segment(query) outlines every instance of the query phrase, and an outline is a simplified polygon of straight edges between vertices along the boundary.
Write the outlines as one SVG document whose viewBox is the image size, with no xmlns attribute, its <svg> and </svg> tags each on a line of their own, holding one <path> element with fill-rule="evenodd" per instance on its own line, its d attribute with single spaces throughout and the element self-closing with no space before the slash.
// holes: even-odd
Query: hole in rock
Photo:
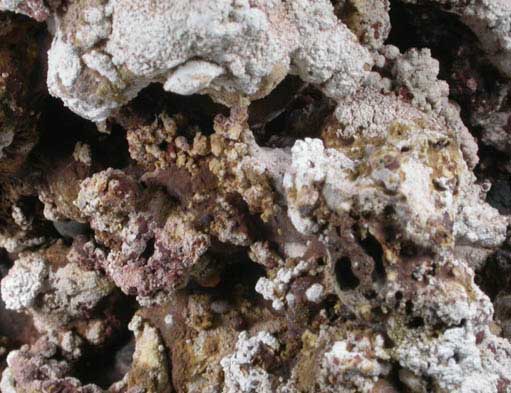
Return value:
<svg viewBox="0 0 511 393">
<path fill-rule="evenodd" d="M 155 238 L 152 238 L 147 241 L 146 247 L 143 252 L 142 255 L 143 258 L 148 259 L 154 254 L 155 250 Z"/>
<path fill-rule="evenodd" d="M 419 251 L 417 247 L 414 243 L 407 241 L 401 243 L 400 254 L 403 257 L 407 258 L 411 258 L 415 256 L 419 253 Z"/>
<path fill-rule="evenodd" d="M 166 151 L 168 147 L 168 143 L 167 142 L 163 142 L 159 144 L 158 147 L 161 151 Z"/>
<path fill-rule="evenodd" d="M 366 297 L 366 299 L 372 300 L 377 298 L 377 293 L 373 290 L 371 290 L 364 293 L 364 297 Z"/>
<path fill-rule="evenodd" d="M 44 103 L 41 116 L 38 127 L 40 131 L 39 143 L 33 151 L 32 156 L 37 157 L 52 158 L 54 163 L 60 158 L 66 157 L 72 154 L 77 141 L 82 141 L 87 142 L 98 137 L 97 129 L 95 124 L 78 116 L 64 106 L 61 100 L 49 96 Z"/>
<path fill-rule="evenodd" d="M 259 145 L 270 147 L 291 147 L 296 140 L 308 137 L 315 138 L 319 137 L 325 123 L 334 110 L 335 103 L 324 95 L 321 91 L 309 85 L 305 85 L 297 77 L 288 76 L 270 95 L 263 99 L 256 101 L 250 105 L 249 110 L 250 115 L 249 122 Z"/>
<path fill-rule="evenodd" d="M 52 172 L 63 159 L 70 160 L 77 142 L 87 143 L 91 148 L 93 163 L 100 163 L 103 167 L 124 168 L 130 163 L 130 159 L 125 130 L 116 124 L 112 125 L 109 134 L 100 133 L 94 123 L 82 118 L 66 108 L 60 100 L 49 96 L 44 103 L 41 116 L 38 125 L 40 132 L 39 141 L 31 153 L 28 168 L 32 174 L 38 170 L 42 173 Z"/>
<path fill-rule="evenodd" d="M 359 279 L 353 272 L 351 259 L 347 257 L 342 257 L 336 262 L 335 267 L 335 272 L 336 278 L 341 290 L 352 290 L 358 287 L 360 283 Z"/>
<path fill-rule="evenodd" d="M 2 279 L 6 274 L 7 274 L 8 270 L 13 264 L 13 262 L 4 248 L 0 248 L 0 275 Z"/>
<path fill-rule="evenodd" d="M 505 173 L 502 173 L 502 177 L 497 178 L 492 182 L 492 186 L 489 191 L 487 195 L 486 201 L 493 207 L 497 209 L 501 214 L 507 215 L 511 215 L 511 181 L 509 178 L 509 174 Z M 493 171 L 493 173 L 498 173 L 497 171 Z M 504 160 L 499 162 L 505 162 Z"/>
<path fill-rule="evenodd" d="M 407 316 L 407 320 L 406 324 L 408 328 L 412 328 L 415 329 L 424 326 L 424 321 L 422 317 L 413 315 L 414 310 L 414 306 L 412 301 L 411 300 L 407 300 L 405 304 L 405 312 Z"/>
<path fill-rule="evenodd" d="M 234 288 L 236 286 L 240 284 L 252 291 L 260 277 L 265 277 L 265 269 L 260 265 L 251 261 L 246 252 L 241 252 L 241 253 L 229 256 L 230 263 L 226 267 L 222 274 L 222 290 L 225 290 L 230 293 Z M 255 295 L 255 289 L 251 294 Z"/>
<path fill-rule="evenodd" d="M 269 122 L 273 120 L 280 115 L 307 86 L 298 76 L 288 75 L 275 89 L 271 91 L 269 95 L 258 100 L 253 101 L 248 108 L 249 114 L 249 124 L 252 130 L 259 133 L 264 126 Z"/>
<path fill-rule="evenodd" d="M 490 255 L 482 267 L 476 271 L 475 280 L 477 285 L 494 301 L 499 292 L 504 291 L 511 291 L 511 251 L 505 247 Z"/>
<path fill-rule="evenodd" d="M 408 316 L 411 316 L 413 312 L 413 304 L 411 300 L 407 300 L 405 306 L 405 311 Z"/>
<path fill-rule="evenodd" d="M 135 345 L 135 340 L 133 336 L 130 332 L 124 332 L 122 337 L 115 344 L 102 349 L 89 349 L 89 353 L 85 354 L 76 367 L 75 375 L 84 384 L 89 383 L 93 383 L 104 389 L 106 389 L 115 382 L 120 381 L 129 370 L 131 366 Z"/>
<path fill-rule="evenodd" d="M 412 329 L 416 329 L 424 326 L 424 321 L 422 317 L 415 317 L 408 321 L 406 326 Z"/>
<path fill-rule="evenodd" d="M 28 217 L 32 217 L 38 214 L 42 214 L 43 206 L 37 197 L 33 196 L 23 196 L 16 202 L 16 206 L 21 209 L 23 214 Z"/>
<path fill-rule="evenodd" d="M 356 237 L 358 243 L 364 250 L 374 261 L 374 266 L 372 276 L 373 281 L 377 282 L 381 282 L 385 281 L 386 277 L 386 273 L 384 265 L 383 256 L 383 250 L 381 245 L 377 239 L 368 232 L 365 238 Z"/>
<path fill-rule="evenodd" d="M 352 321 L 356 320 L 356 317 L 348 307 L 340 302 L 339 297 L 336 295 L 331 294 L 326 297 L 322 303 L 322 307 L 326 312 L 328 320 L 332 323 L 339 320 L 346 321 Z"/>
<path fill-rule="evenodd" d="M 100 314 L 107 324 L 109 337 L 106 338 L 106 344 L 98 346 L 89 345 L 84 348 L 83 355 L 75 366 L 74 373 L 77 378 L 84 384 L 92 383 L 96 384 L 105 390 L 113 383 L 121 380 L 128 371 L 131 366 L 132 358 L 135 346 L 135 341 L 132 333 L 127 326 L 134 314 L 136 307 L 136 303 L 134 298 L 124 295 L 118 290 L 107 298 L 103 300 L 96 311 Z"/>
<path fill-rule="evenodd" d="M 201 286 L 196 279 L 189 283 L 187 288 L 194 292 L 205 292 L 219 299 L 224 299 L 228 301 L 233 298 L 233 293 L 237 293 L 245 298 L 250 300 L 259 299 L 260 295 L 254 290 L 258 279 L 267 275 L 264 267 L 252 261 L 249 257 L 246 250 L 226 249 L 224 250 L 216 248 L 208 251 L 210 259 L 209 265 L 206 270 L 212 269 L 216 272 L 220 272 L 217 285 L 210 287 Z"/>
<path fill-rule="evenodd" d="M 190 142 L 192 141 L 195 134 L 199 130 L 204 134 L 209 135 L 213 133 L 213 121 L 217 114 L 221 114 L 225 116 L 229 115 L 229 108 L 221 104 L 215 102 L 207 95 L 202 95 L 198 94 L 187 96 L 183 96 L 164 91 L 161 84 L 153 83 L 142 90 L 121 112 L 119 119 L 122 125 L 129 126 L 129 119 L 133 116 L 147 123 L 152 123 L 157 116 L 164 112 L 170 115 L 182 115 L 180 119 L 178 132 Z M 123 123 L 128 119 L 126 124 Z"/>
</svg>

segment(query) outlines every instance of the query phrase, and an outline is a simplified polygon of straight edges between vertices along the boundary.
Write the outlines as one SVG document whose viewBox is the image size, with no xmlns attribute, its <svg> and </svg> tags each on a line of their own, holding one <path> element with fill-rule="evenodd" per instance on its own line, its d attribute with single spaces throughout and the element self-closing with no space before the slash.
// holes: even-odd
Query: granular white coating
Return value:
<svg viewBox="0 0 511 393">
<path fill-rule="evenodd" d="M 282 311 L 286 305 L 287 301 L 287 291 L 290 285 L 291 281 L 298 277 L 309 269 L 310 264 L 304 261 L 300 261 L 297 265 L 291 268 L 285 267 L 280 268 L 276 273 L 274 279 L 269 279 L 265 277 L 261 277 L 257 282 L 255 287 L 255 291 L 262 295 L 265 300 L 272 300 L 272 307 L 277 311 Z"/>
<path fill-rule="evenodd" d="M 8 275 L 1 281 L 1 295 L 7 309 L 14 310 L 21 310 L 30 307 L 44 288 L 46 279 L 48 274 L 48 267 L 46 262 L 42 259 L 28 255 L 17 260 L 14 265 L 9 271 Z"/>
<path fill-rule="evenodd" d="M 48 84 L 51 93 L 51 87 L 60 83 L 67 88 L 71 87 L 80 75 L 81 69 L 82 67 L 78 52 L 70 43 L 64 41 L 58 34 L 54 39 L 51 47 L 48 53 Z"/>
<path fill-rule="evenodd" d="M 224 372 L 225 378 L 224 388 L 221 393 L 251 393 L 257 390 L 259 393 L 273 393 L 272 382 L 273 376 L 255 362 L 258 355 L 265 348 L 273 353 L 279 349 L 280 346 L 279 341 L 266 331 L 262 331 L 253 337 L 249 337 L 247 332 L 240 333 L 235 350 L 231 355 L 223 358 L 220 362 Z"/>
<path fill-rule="evenodd" d="M 102 4 L 91 0 L 80 4 L 70 4 L 69 14 L 52 14 L 51 24 L 55 27 L 55 36 L 48 54 L 48 86 L 51 94 L 61 98 L 68 107 L 83 117 L 98 122 L 104 121 L 112 111 L 132 99 L 143 88 L 152 82 L 162 82 L 166 90 L 181 94 L 209 93 L 218 101 L 230 104 L 237 103 L 241 97 L 256 98 L 264 96 L 290 72 L 297 74 L 304 80 L 321 86 L 326 94 L 337 99 L 355 91 L 367 74 L 372 63 L 368 50 L 359 44 L 353 33 L 335 16 L 331 3 L 326 0 L 260 1 L 234 0 L 179 0 L 173 1 L 117 0 Z M 15 4 L 6 4 L 6 8 L 15 9 Z"/>
<path fill-rule="evenodd" d="M 389 357 L 384 348 L 384 338 L 380 335 L 358 337 L 352 333 L 348 333 L 348 337 L 344 340 L 335 342 L 332 346 L 330 350 L 324 353 L 321 366 L 324 376 L 330 380 L 334 378 L 339 381 L 345 392 L 353 392 L 372 393 L 375 383 L 379 376 L 385 376 L 390 372 L 391 366 L 387 361 Z M 335 391 L 335 387 L 326 385 L 325 387 L 329 393 Z"/>
<path fill-rule="evenodd" d="M 306 290 L 305 294 L 308 301 L 315 303 L 319 303 L 323 300 L 324 296 L 324 288 L 322 284 L 316 283 L 311 286 Z"/>
<path fill-rule="evenodd" d="M 164 85 L 164 89 L 182 95 L 190 95 L 198 92 L 208 87 L 213 80 L 224 73 L 223 68 L 212 63 L 203 61 L 190 61 L 177 68 L 175 72 L 167 79 Z"/>
</svg>

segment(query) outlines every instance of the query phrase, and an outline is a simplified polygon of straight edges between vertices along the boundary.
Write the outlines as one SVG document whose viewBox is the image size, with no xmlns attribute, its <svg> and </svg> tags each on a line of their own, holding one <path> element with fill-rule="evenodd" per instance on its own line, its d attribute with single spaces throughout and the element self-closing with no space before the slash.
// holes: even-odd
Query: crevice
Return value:
<svg viewBox="0 0 511 393">
<path fill-rule="evenodd" d="M 74 367 L 74 376 L 78 378 L 83 384 L 93 383 L 104 389 L 108 389 L 112 383 L 120 381 L 129 370 L 131 366 L 135 345 L 135 341 L 132 333 L 128 328 L 128 324 L 135 312 L 136 308 L 136 303 L 134 298 L 127 296 L 116 290 L 114 294 L 103 300 L 96 311 L 100 315 L 108 322 L 110 331 L 106 343 L 98 346 L 86 345 L 83 351 L 83 355 Z"/>
<path fill-rule="evenodd" d="M 104 389 L 108 389 L 113 383 L 122 380 L 131 367 L 132 359 L 135 347 L 135 341 L 132 333 L 126 328 L 120 335 L 116 343 L 107 347 L 99 348 L 87 348 L 84 355 L 75 367 L 75 375 L 84 385 L 88 383 L 93 383 Z"/>
<path fill-rule="evenodd" d="M 87 142 L 96 138 L 97 130 L 95 124 L 82 118 L 75 114 L 65 107 L 61 100 L 49 96 L 45 101 L 38 127 L 40 131 L 40 137 L 39 142 L 31 153 L 32 163 L 36 165 L 51 165 L 63 158 L 68 157 L 72 154 L 77 141 L 82 141 Z M 47 161 L 43 163 L 39 162 L 44 158 Z"/>
<path fill-rule="evenodd" d="M 280 90 L 278 88 L 263 100 L 255 101 L 249 108 L 250 116 L 249 120 L 257 142 L 260 146 L 273 147 L 290 147 L 299 139 L 307 137 L 316 138 L 320 136 L 326 121 L 335 109 L 335 102 L 328 98 L 318 89 L 312 86 L 304 84 L 296 77 L 290 76 L 283 82 Z"/>
<path fill-rule="evenodd" d="M 368 232 L 364 238 L 356 237 L 358 243 L 369 256 L 373 259 L 374 263 L 374 267 L 371 276 L 373 281 L 380 283 L 386 281 L 386 273 L 384 265 L 383 256 L 383 249 L 381 245 L 377 239 Z"/>
<path fill-rule="evenodd" d="M 351 259 L 347 257 L 342 257 L 335 263 L 335 276 L 341 290 L 352 290 L 357 288 L 360 283 L 359 279 L 353 272 Z"/>
<path fill-rule="evenodd" d="M 196 278 L 193 278 L 187 286 L 188 293 L 206 293 L 216 300 L 224 300 L 228 302 L 238 296 L 233 296 L 234 292 L 239 295 L 248 300 L 258 302 L 261 296 L 255 291 L 256 282 L 262 277 L 267 276 L 264 267 L 252 261 L 248 255 L 247 250 L 243 249 L 235 250 L 210 250 L 208 252 L 209 266 L 205 267 L 205 273 L 212 270 L 218 274 L 216 281 L 217 285 L 207 287 L 200 284 Z"/>
<path fill-rule="evenodd" d="M 511 215 L 511 180 L 509 174 L 509 165 L 510 161 L 509 154 L 498 151 L 493 147 L 480 144 L 479 151 L 480 163 L 475 169 L 475 173 L 478 179 L 491 182 L 491 186 L 486 195 L 486 202 L 498 210 L 500 214 L 507 215 Z"/>
<path fill-rule="evenodd" d="M 51 221 L 49 221 L 45 218 L 43 213 L 44 209 L 43 203 L 34 195 L 27 195 L 20 198 L 16 201 L 16 206 L 20 207 L 24 216 L 32 218 L 30 225 L 32 232 L 35 227 L 37 231 L 50 239 L 56 239 L 62 236 L 60 234 Z"/>
<path fill-rule="evenodd" d="M 170 115 L 177 115 L 182 122 L 178 124 L 178 133 L 187 138 L 188 142 L 191 142 L 196 132 L 200 130 L 203 134 L 208 135 L 213 134 L 213 120 L 218 115 L 229 116 L 229 108 L 221 104 L 215 102 L 207 95 L 193 94 L 195 95 L 183 96 L 164 91 L 161 84 L 153 83 L 139 92 L 136 98 L 122 108 L 119 115 L 115 116 L 115 120 L 125 128 L 129 128 L 131 124 L 151 124 L 162 113 L 166 113 Z"/>
<path fill-rule="evenodd" d="M 109 125 L 109 134 L 99 132 L 96 124 L 80 117 L 66 108 L 60 100 L 49 96 L 45 101 L 43 110 L 38 125 L 40 132 L 39 142 L 32 151 L 27 162 L 24 173 L 19 173 L 20 177 L 30 174 L 36 173 L 41 175 L 51 171 L 62 162 L 71 159 L 77 142 L 88 144 L 91 148 L 94 159 L 93 165 L 116 168 L 124 168 L 131 163 L 125 130 L 117 124 Z"/>
<path fill-rule="evenodd" d="M 511 292 L 511 251 L 504 246 L 489 257 L 483 267 L 476 272 L 475 279 L 476 283 L 490 298 L 492 302 L 501 291 Z"/>
<path fill-rule="evenodd" d="M 147 241 L 146 246 L 141 256 L 145 259 L 147 260 L 148 259 L 154 254 L 155 250 L 155 238 L 153 237 Z"/>
<path fill-rule="evenodd" d="M 422 317 L 414 317 L 408 321 L 406 325 L 407 325 L 408 328 L 413 329 L 417 329 L 424 326 L 424 321 Z"/>
<path fill-rule="evenodd" d="M 433 57 L 439 61 L 440 65 L 439 78 L 448 82 L 450 90 L 450 97 L 460 105 L 462 119 L 474 136 L 478 137 L 479 132 L 473 121 L 473 115 L 476 111 L 480 113 L 492 108 L 496 98 L 495 94 L 506 81 L 495 67 L 489 61 L 476 35 L 453 14 L 440 9 L 438 5 L 424 5 L 404 4 L 398 0 L 391 0 L 391 8 L 390 15 L 392 28 L 387 43 L 398 47 L 403 52 L 411 48 L 429 48 Z"/>
<path fill-rule="evenodd" d="M 249 125 L 258 137 L 264 132 L 264 128 L 267 123 L 273 120 L 283 113 L 287 108 L 307 86 L 298 76 L 288 75 L 269 95 L 261 99 L 253 101 L 248 108 L 249 116 Z"/>
<path fill-rule="evenodd" d="M 393 386 L 395 392 L 408 392 L 409 390 L 403 382 L 401 381 L 400 376 L 400 371 L 403 370 L 403 369 L 398 362 L 392 362 L 392 368 L 389 374 L 388 378 L 391 382 Z"/>
<path fill-rule="evenodd" d="M 487 201 L 490 205 L 498 210 L 500 214 L 511 215 L 511 182 L 507 175 L 506 178 L 501 178 L 497 179 L 493 182 L 491 187 L 487 195 Z"/>
</svg>

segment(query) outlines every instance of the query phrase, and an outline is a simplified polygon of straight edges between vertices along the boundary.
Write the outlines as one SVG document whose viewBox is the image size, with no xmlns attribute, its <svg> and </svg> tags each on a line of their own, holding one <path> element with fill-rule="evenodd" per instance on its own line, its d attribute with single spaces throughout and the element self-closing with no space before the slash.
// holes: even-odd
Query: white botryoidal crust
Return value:
<svg viewBox="0 0 511 393">
<path fill-rule="evenodd" d="M 47 19 L 49 15 L 49 10 L 47 6 L 45 1 L 41 0 L 0 0 L 0 11 L 4 11 L 6 10 L 21 13 L 29 16 L 41 22 Z"/>
<path fill-rule="evenodd" d="M 85 65 L 92 70 L 96 71 L 100 75 L 105 78 L 109 80 L 111 83 L 116 84 L 121 82 L 119 74 L 117 70 L 114 66 L 110 57 L 106 54 L 99 51 L 91 50 L 93 51 L 88 52 L 81 57 Z"/>
<path fill-rule="evenodd" d="M 461 151 L 453 134 L 444 128 L 444 124 L 393 97 L 379 94 L 369 90 L 363 91 L 339 103 L 335 113 L 337 124 L 336 134 L 345 138 L 356 137 L 359 142 L 366 141 L 364 150 L 358 150 L 351 147 L 325 148 L 323 140 L 307 138 L 296 141 L 291 150 L 292 161 L 283 178 L 287 200 L 288 216 L 297 230 L 304 234 L 316 233 L 319 227 L 312 214 L 322 198 L 331 210 L 340 214 L 346 214 L 354 209 L 378 215 L 387 204 L 396 205 L 395 211 L 405 236 L 417 243 L 426 246 L 433 244 L 434 228 L 433 223 L 438 223 L 438 230 L 453 234 L 452 240 L 464 245 L 470 244 L 487 248 L 496 247 L 505 240 L 508 220 L 481 199 L 480 187 L 475 184 L 476 179 L 463 160 Z M 439 158 L 453 164 L 449 168 L 439 165 Z M 444 217 L 449 217 L 453 224 L 444 223 Z M 401 200 L 391 195 L 402 195 Z"/>
<path fill-rule="evenodd" d="M 367 75 L 368 69 L 373 63 L 368 51 L 359 44 L 355 36 L 345 25 L 341 23 L 333 12 L 330 2 L 303 0 L 288 1 L 289 13 L 299 33 L 299 45 L 296 51 L 292 56 L 292 72 L 297 73 L 304 81 L 323 86 L 323 91 L 330 97 L 339 99 L 355 91 L 362 79 Z"/>
<path fill-rule="evenodd" d="M 15 9 L 25 0 L 1 0 L 0 3 L 0 7 L 7 9 Z"/>
<path fill-rule="evenodd" d="M 257 282 L 255 287 L 255 291 L 262 295 L 264 299 L 272 302 L 272 307 L 277 311 L 283 311 L 290 298 L 285 295 L 287 295 L 287 291 L 291 283 L 291 281 L 303 274 L 310 269 L 310 264 L 305 261 L 300 261 L 297 265 L 291 268 L 285 267 L 280 268 L 276 273 L 274 279 L 269 279 L 265 277 L 261 277 Z"/>
<path fill-rule="evenodd" d="M 7 309 L 19 311 L 32 306 L 37 296 L 43 291 L 49 271 L 47 264 L 42 258 L 30 254 L 17 259 L 7 275 L 1 282 L 1 295 Z"/>
<path fill-rule="evenodd" d="M 315 303 L 320 303 L 323 299 L 325 294 L 325 290 L 322 284 L 317 283 L 312 285 L 304 292 L 308 301 Z"/>
<path fill-rule="evenodd" d="M 446 127 L 454 131 L 459 142 L 464 157 L 471 170 L 475 167 L 479 160 L 477 153 L 478 149 L 477 143 L 461 119 L 459 106 L 449 100 L 449 86 L 445 81 L 438 79 L 440 68 L 440 62 L 433 58 L 429 49 L 425 48 L 421 49 L 412 48 L 402 54 L 384 52 L 393 63 L 391 71 L 394 78 L 392 82 L 395 89 L 405 88 L 412 97 L 410 102 L 417 108 L 427 113 L 431 113 L 444 119 Z M 394 53 L 393 48 L 389 50 Z"/>
<path fill-rule="evenodd" d="M 54 88 L 60 83 L 66 88 L 70 88 L 79 77 L 82 67 L 81 61 L 77 49 L 70 43 L 65 41 L 63 37 L 58 33 L 57 33 L 48 52 L 48 86 L 51 94 L 55 94 L 59 91 Z"/>
<path fill-rule="evenodd" d="M 325 380 L 324 392 L 357 391 L 373 393 L 377 379 L 385 379 L 391 370 L 390 359 L 401 364 L 401 381 L 415 391 L 425 390 L 424 381 L 432 381 L 439 392 L 498 392 L 501 380 L 509 374 L 511 353 L 510 345 L 492 335 L 488 328 L 493 312 L 491 302 L 476 286 L 466 260 L 455 257 L 456 246 L 492 250 L 505 240 L 508 220 L 484 202 L 471 169 L 476 162 L 473 140 L 468 136 L 455 107 L 449 104 L 447 84 L 438 80 L 439 64 L 427 49 L 403 52 L 388 46 L 372 57 L 338 18 L 328 0 L 232 0 L 206 1 L 87 0 L 69 3 L 67 9 L 51 18 L 54 38 L 49 54 L 48 84 L 51 93 L 63 99 L 66 105 L 85 118 L 101 122 L 151 82 L 162 82 L 165 90 L 180 94 L 208 93 L 221 102 L 234 103 L 264 96 L 287 74 L 295 74 L 337 101 L 332 137 L 325 129 L 321 139 L 308 138 L 297 140 L 291 149 L 265 148 L 246 142 L 251 156 L 240 159 L 236 175 L 248 167 L 259 176 L 269 175 L 295 229 L 302 235 L 315 235 L 328 248 L 324 217 L 318 222 L 319 213 L 343 218 L 363 216 L 369 232 L 382 245 L 386 279 L 376 296 L 392 307 L 407 278 L 398 277 L 395 269 L 404 262 L 375 230 L 384 220 L 385 208 L 391 211 L 393 228 L 402 240 L 429 251 L 438 275 L 427 275 L 425 263 L 413 275 L 412 289 L 417 297 L 408 311 L 425 325 L 413 330 L 403 325 L 400 314 L 389 307 L 385 326 L 396 346 L 386 349 L 383 337 L 367 333 L 335 339 L 333 345 L 321 349 L 318 365 Z M 147 212 L 136 211 L 137 180 L 123 184 L 124 171 L 109 169 L 83 181 L 76 203 L 96 231 L 110 234 L 121 247 L 102 257 L 102 266 L 119 287 L 132 288 L 119 266 L 143 253 L 150 237 L 157 237 L 164 247 L 155 250 L 156 259 L 169 260 L 160 250 L 172 248 L 172 256 L 183 259 L 185 268 L 196 264 L 210 245 L 210 238 L 192 229 L 190 217 L 174 210 L 163 229 L 148 225 L 147 239 L 141 238 L 139 225 L 156 221 Z M 51 330 L 81 315 L 82 308 L 95 306 L 112 289 L 112 283 L 93 272 L 85 272 L 72 262 L 54 271 L 37 254 L 21 255 L 0 285 L 7 308 L 32 313 L 38 330 Z M 223 393 L 275 392 L 276 380 L 264 363 L 281 348 L 279 341 L 265 330 L 255 334 L 241 333 L 233 353 L 221 359 L 225 380 Z M 437 0 L 450 6 L 480 37 L 493 61 L 506 73 L 509 68 L 510 5 L 504 0 L 459 1 Z M 314 269 L 304 260 L 291 267 L 262 243 L 251 248 L 251 258 L 275 273 L 258 279 L 255 289 L 282 314 L 297 303 L 292 281 Z M 156 330 L 136 315 L 129 326 L 137 338 L 135 363 L 154 366 L 152 371 L 166 387 L 163 348 Z M 250 237 L 226 224 L 212 237 L 239 246 L 250 246 Z M 326 282 L 312 284 L 304 291 L 307 301 L 318 304 L 330 290 Z M 284 253 L 301 260 L 309 249 L 306 241 L 285 246 Z M 390 64 L 388 79 L 372 73 L 370 81 L 361 87 L 374 60 L 380 68 Z M 84 145 L 77 145 L 74 159 L 90 166 L 90 153 Z M 392 88 L 405 87 L 412 96 L 410 104 L 392 93 Z M 0 7 L 20 10 L 25 1 L 0 0 Z M 75 352 L 74 336 L 68 334 L 61 339 L 64 349 Z M 13 208 L 13 221 L 22 228 L 27 222 L 20 209 Z M 133 284 L 143 284 L 146 272 L 134 271 Z M 13 385 L 8 371 L 0 384 L 7 392 Z M 90 331 L 90 341 L 96 341 L 102 327 L 96 324 Z M 220 195 L 214 204 L 228 210 L 227 201 Z M 218 315 L 226 312 L 223 304 L 210 306 Z M 184 150 L 188 143 L 181 135 L 175 146 Z M 102 194 L 108 189 L 118 190 L 122 198 Z M 170 313 L 163 319 L 170 329 L 175 324 Z M 471 145 L 469 154 L 462 159 L 463 144 Z M 9 133 L 0 143 L 9 145 Z M 340 296 L 345 307 L 353 304 Z M 33 300 L 41 296 L 43 306 Z M 442 269 L 450 266 L 447 278 Z"/>
<path fill-rule="evenodd" d="M 288 170 L 284 176 L 283 184 L 287 194 L 288 202 L 288 214 L 291 221 L 295 227 L 300 233 L 307 234 L 315 233 L 318 229 L 318 225 L 310 218 L 302 214 L 303 207 L 313 208 L 318 202 L 320 195 L 317 185 L 324 183 L 327 177 L 337 174 L 338 178 L 336 180 L 340 183 L 344 177 L 349 177 L 350 173 L 354 168 L 352 160 L 345 156 L 340 152 L 334 149 L 325 149 L 323 143 L 320 139 L 305 138 L 304 140 L 297 140 L 291 150 L 292 158 L 292 162 Z M 345 192 L 350 192 L 350 189 L 346 189 Z"/>
<path fill-rule="evenodd" d="M 323 356 L 321 367 L 323 376 L 329 379 L 336 378 L 343 387 L 343 392 L 350 392 L 372 393 L 375 383 L 380 376 L 385 376 L 391 371 L 391 365 L 387 360 L 391 359 L 384 347 L 384 338 L 380 335 L 358 337 L 349 333 L 345 340 L 335 342 L 330 349 Z M 325 388 L 328 393 L 335 392 L 335 387 L 325 384 Z"/>
<path fill-rule="evenodd" d="M 85 308 L 91 309 L 102 299 L 110 293 L 113 287 L 109 281 L 95 272 L 83 270 L 74 263 L 69 263 L 53 272 L 50 268 L 49 262 L 37 253 L 24 253 L 18 258 L 9 272 L 1 281 L 1 296 L 8 309 L 20 312 L 25 311 L 33 315 L 35 327 L 42 332 L 54 331 L 70 321 L 81 317 Z M 38 297 L 42 298 L 40 303 L 35 301 Z"/>
<path fill-rule="evenodd" d="M 222 393 L 250 393 L 256 390 L 261 393 L 274 393 L 273 382 L 274 377 L 263 368 L 263 367 L 254 362 L 262 351 L 269 351 L 274 354 L 280 347 L 278 340 L 266 331 L 262 331 L 250 338 L 247 332 L 240 333 L 235 350 L 232 354 L 222 359 L 220 363 L 223 369 L 225 378 L 224 387 Z"/>
<path fill-rule="evenodd" d="M 206 0 L 153 1 L 133 0 L 118 0 L 99 5 L 91 0 L 82 5 L 72 4 L 66 14 L 53 16 L 52 23 L 55 27 L 55 36 L 49 54 L 48 86 L 51 93 L 61 98 L 68 107 L 83 117 L 98 122 L 104 121 L 114 110 L 130 100 L 143 88 L 152 82 L 162 82 L 165 90 L 184 95 L 199 93 L 210 93 L 216 100 L 229 104 L 239 103 L 241 97 L 258 98 L 265 95 L 290 72 L 321 87 L 327 95 L 338 98 L 353 92 L 368 72 L 373 60 L 368 52 L 344 24 L 338 20 L 329 1 L 295 0 L 289 2 L 277 1 L 256 2 L 223 0 L 213 2 Z"/>
<path fill-rule="evenodd" d="M 429 49 L 424 49 L 418 50 L 413 48 L 397 58 L 392 71 L 395 77 L 396 83 L 406 87 L 413 96 L 412 101 L 413 105 L 426 112 L 440 109 L 447 104 L 449 89 L 447 82 L 436 79 L 440 70 L 440 66 L 439 61 L 431 57 L 431 53 Z"/>
<path fill-rule="evenodd" d="M 431 378 L 440 391 L 444 392 L 471 393 L 480 392 L 495 393 L 499 392 L 499 382 L 508 377 L 511 364 L 508 357 L 511 350 L 509 343 L 505 340 L 494 336 L 486 330 L 485 334 L 489 337 L 481 343 L 477 343 L 477 339 L 471 324 L 466 326 L 447 329 L 437 338 L 429 338 L 425 336 L 406 339 L 395 349 L 400 364 L 416 376 Z M 403 378 L 404 383 L 408 382 L 408 378 Z"/>
</svg>

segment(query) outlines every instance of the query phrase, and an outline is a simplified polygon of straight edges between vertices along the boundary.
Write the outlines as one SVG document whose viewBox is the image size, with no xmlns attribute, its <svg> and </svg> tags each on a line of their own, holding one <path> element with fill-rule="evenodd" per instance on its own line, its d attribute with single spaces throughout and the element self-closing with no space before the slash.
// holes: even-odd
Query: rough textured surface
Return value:
<svg viewBox="0 0 511 393">
<path fill-rule="evenodd" d="M 0 391 L 4 393 L 496 393 L 511 393 L 511 176 L 510 146 L 511 8 L 505 0 L 458 1 L 454 0 L 219 0 L 89 0 L 71 1 L 0 0 Z"/>
<path fill-rule="evenodd" d="M 116 109 L 131 99 L 144 87 L 153 82 L 163 82 L 165 90 L 181 94 L 208 93 L 218 101 L 231 105 L 240 105 L 246 98 L 255 99 L 266 95 L 290 72 L 295 72 L 308 81 L 327 84 L 331 95 L 349 94 L 366 72 L 366 66 L 372 62 L 367 51 L 357 43 L 355 37 L 345 25 L 338 23 L 331 6 L 326 0 L 316 1 L 299 0 L 286 3 L 280 1 L 258 2 L 222 0 L 217 2 L 203 1 L 151 2 L 132 0 L 94 1 L 68 3 L 65 13 L 51 13 L 50 19 L 55 28 L 55 34 L 48 56 L 48 86 L 50 93 L 63 99 L 66 105 L 80 115 L 97 122 L 103 121 Z M 40 15 L 48 10 L 36 10 L 24 2 L 12 4 L 8 1 L 4 8 Z M 167 37 L 163 41 L 156 37 Z"/>
</svg>

